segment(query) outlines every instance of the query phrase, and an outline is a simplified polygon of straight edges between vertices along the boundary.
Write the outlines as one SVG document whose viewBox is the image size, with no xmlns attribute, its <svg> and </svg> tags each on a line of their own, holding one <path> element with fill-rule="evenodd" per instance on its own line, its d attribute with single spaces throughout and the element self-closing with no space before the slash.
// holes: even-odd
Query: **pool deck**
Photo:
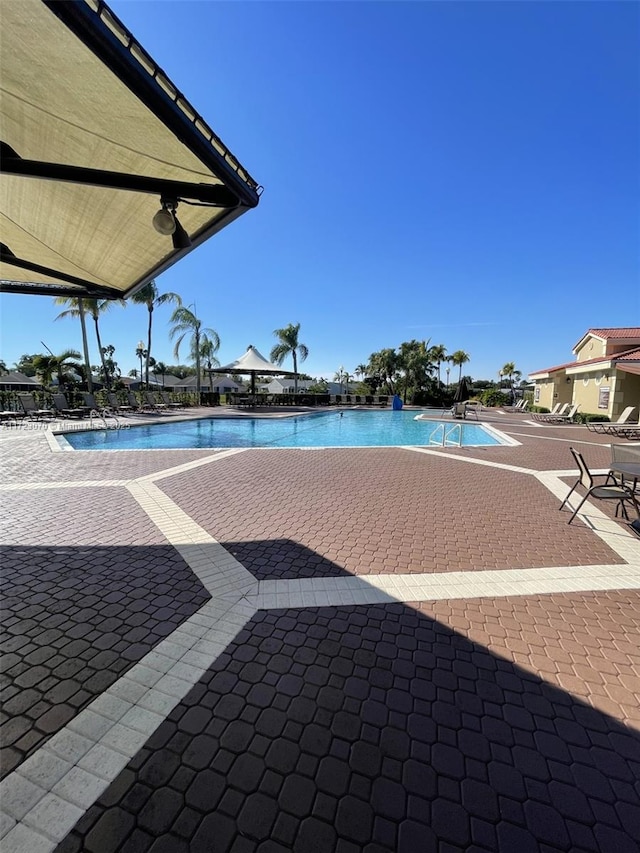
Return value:
<svg viewBox="0 0 640 853">
<path fill-rule="evenodd" d="M 3 695 L 0 848 L 5 853 L 358 853 L 640 851 L 640 540 L 607 502 L 587 502 L 572 525 L 558 507 L 577 475 L 568 447 L 580 448 L 593 472 L 607 470 L 612 440 L 575 425 L 546 425 L 492 409 L 479 417 L 521 443 L 514 447 L 177 450 L 56 452 L 51 424 L 0 425 L 2 472 Z"/>
</svg>

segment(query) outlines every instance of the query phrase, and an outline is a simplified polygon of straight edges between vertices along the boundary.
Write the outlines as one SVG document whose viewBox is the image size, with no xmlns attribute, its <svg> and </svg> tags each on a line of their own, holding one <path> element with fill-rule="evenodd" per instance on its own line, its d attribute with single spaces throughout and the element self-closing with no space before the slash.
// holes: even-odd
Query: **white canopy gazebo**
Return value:
<svg viewBox="0 0 640 853">
<path fill-rule="evenodd" d="M 286 370 L 268 361 L 253 345 L 249 345 L 247 351 L 240 357 L 234 361 L 226 365 L 211 369 L 211 373 L 248 374 L 251 378 L 251 395 L 255 396 L 255 383 L 256 375 L 272 375 L 295 376 L 294 372 Z"/>
</svg>

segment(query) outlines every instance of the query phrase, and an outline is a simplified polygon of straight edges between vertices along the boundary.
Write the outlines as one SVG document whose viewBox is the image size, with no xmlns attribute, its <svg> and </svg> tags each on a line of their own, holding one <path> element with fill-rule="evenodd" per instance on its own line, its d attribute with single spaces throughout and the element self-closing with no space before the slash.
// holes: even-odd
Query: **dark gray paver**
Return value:
<svg viewBox="0 0 640 853">
<path fill-rule="evenodd" d="M 294 853 L 460 851 L 638 850 L 636 830 L 640 799 L 640 737 L 638 732 L 510 660 L 504 632 L 493 618 L 495 601 L 475 600 L 467 604 L 477 612 L 497 654 L 464 634 L 478 629 L 452 601 L 414 608 L 402 605 L 259 612 L 148 742 L 125 771 L 57 849 L 57 853 L 106 853 L 126 850 L 253 851 L 286 850 Z M 513 621 L 523 617 L 522 642 L 537 641 L 545 603 L 550 604 L 552 623 L 560 606 L 564 621 L 578 636 L 603 607 L 598 594 L 585 594 L 577 605 L 569 595 L 511 599 Z M 604 609 L 626 623 L 617 641 L 624 673 L 634 653 L 620 641 L 637 629 L 638 592 L 604 595 Z M 603 685 L 614 686 L 605 662 L 598 670 Z M 554 646 L 545 653 L 553 661 Z"/>
<path fill-rule="evenodd" d="M 2 616 L 2 705 L 4 717 L 0 729 L 2 744 L 2 775 L 9 773 L 146 654 L 210 597 L 176 550 L 166 545 L 107 547 L 3 547 L 1 553 L 2 570 L 0 581 Z"/>
</svg>

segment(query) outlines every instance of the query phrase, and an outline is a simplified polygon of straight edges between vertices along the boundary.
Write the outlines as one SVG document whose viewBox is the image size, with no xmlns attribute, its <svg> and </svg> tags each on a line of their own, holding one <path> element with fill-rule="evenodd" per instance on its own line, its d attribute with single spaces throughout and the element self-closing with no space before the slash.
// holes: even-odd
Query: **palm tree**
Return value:
<svg viewBox="0 0 640 853">
<path fill-rule="evenodd" d="M 407 400 L 408 388 L 413 387 L 414 398 L 416 393 L 422 391 L 427 383 L 427 379 L 433 371 L 433 362 L 431 350 L 428 346 L 429 342 L 414 340 L 403 342 L 399 347 L 397 367 L 404 372 L 404 384 L 403 397 L 405 404 Z"/>
<path fill-rule="evenodd" d="M 72 299 L 72 298 L 59 297 L 54 299 L 55 304 L 71 304 L 75 302 L 77 309 L 77 315 L 80 320 L 86 379 L 88 392 L 92 393 L 93 389 L 91 368 L 90 361 L 86 328 L 84 304 L 83 298 Z M 68 313 L 63 311 L 56 319 L 60 319 Z"/>
<path fill-rule="evenodd" d="M 441 344 L 432 346 L 429 351 L 430 359 L 437 364 L 438 388 L 440 389 L 442 385 L 441 378 L 441 363 L 447 359 L 446 349 L 444 345 Z"/>
<path fill-rule="evenodd" d="M 216 341 L 210 339 L 207 334 L 203 333 L 201 337 L 200 350 L 200 356 L 205 362 L 205 369 L 208 373 L 209 377 L 209 381 L 210 391 L 213 392 L 212 374 L 211 371 L 212 367 L 219 367 L 219 360 L 214 356 L 219 347 L 219 339 Z"/>
<path fill-rule="evenodd" d="M 458 350 L 451 355 L 448 360 L 453 364 L 459 366 L 459 383 L 461 382 L 462 376 L 462 366 L 470 361 L 470 355 L 466 352 L 462 350 Z"/>
<path fill-rule="evenodd" d="M 155 280 L 152 280 L 130 297 L 132 303 L 146 305 L 148 310 L 148 330 L 146 351 L 145 380 L 148 388 L 149 380 L 149 369 L 151 364 L 152 320 L 154 308 L 170 302 L 181 306 L 182 302 L 181 298 L 177 293 L 170 292 L 159 294 Z"/>
<path fill-rule="evenodd" d="M 37 378 L 43 386 L 50 386 L 53 380 L 53 377 L 56 372 L 56 361 L 55 356 L 44 354 L 39 355 L 35 355 L 32 362 L 36 371 L 36 376 Z"/>
<path fill-rule="evenodd" d="M 9 373 L 9 371 L 5 362 L 6 361 L 0 360 L 0 374 L 5 374 Z"/>
<path fill-rule="evenodd" d="M 206 335 L 215 345 L 215 351 L 220 347 L 220 340 L 218 334 L 215 330 L 202 327 L 202 322 L 191 310 L 180 305 L 173 312 L 169 322 L 173 325 L 168 336 L 172 339 L 178 335 L 174 348 L 174 357 L 179 359 L 179 347 L 186 336 L 190 334 L 190 351 L 196 367 L 196 392 L 199 401 L 201 386 L 201 375 L 200 364 L 202 336 Z"/>
<path fill-rule="evenodd" d="M 155 376 L 162 375 L 162 385 L 164 389 L 165 383 L 165 376 L 168 370 L 167 365 L 161 361 L 157 361 L 153 367 L 152 370 Z"/>
<path fill-rule="evenodd" d="M 303 344 L 299 342 L 298 338 L 300 327 L 300 323 L 296 324 L 291 324 L 281 329 L 274 330 L 273 334 L 278 337 L 280 342 L 272 348 L 270 355 L 271 360 L 280 367 L 284 360 L 288 355 L 292 355 L 294 372 L 294 393 L 297 393 L 298 374 L 297 365 L 297 357 L 300 356 L 301 361 L 307 360 L 308 352 L 308 348 Z"/>
<path fill-rule="evenodd" d="M 502 368 L 500 372 L 501 375 L 507 377 L 509 382 L 510 394 L 512 401 L 514 396 L 513 384 L 513 380 L 514 376 L 522 377 L 520 376 L 522 375 L 521 371 L 517 370 L 514 362 L 507 362 Z"/>
<path fill-rule="evenodd" d="M 370 355 L 369 360 L 371 371 L 374 375 L 386 389 L 389 394 L 395 394 L 395 383 L 398 377 L 399 357 L 395 350 L 390 348 L 387 348 Z"/>
<path fill-rule="evenodd" d="M 100 315 L 109 310 L 115 302 L 125 308 L 127 303 L 122 299 L 114 300 L 100 300 L 92 298 L 62 297 L 55 297 L 55 304 L 70 306 L 54 319 L 59 320 L 67 317 L 80 318 L 83 336 L 83 345 L 88 378 L 91 374 L 91 367 L 88 356 L 88 350 L 84 320 L 85 311 L 90 314 L 94 322 L 96 338 L 107 388 L 110 388 L 110 375 L 106 363 L 100 335 L 99 324 Z"/>
<path fill-rule="evenodd" d="M 58 379 L 58 384 L 60 391 L 64 391 L 64 379 L 65 371 L 79 366 L 73 362 L 75 362 L 82 357 L 78 351 L 72 349 L 68 349 L 57 355 L 51 354 L 42 354 L 34 356 L 33 363 L 37 373 L 40 377 L 41 384 L 48 386 L 52 384 L 54 373 Z"/>
<path fill-rule="evenodd" d="M 354 371 L 355 375 L 359 377 L 362 381 L 367 373 L 367 365 L 361 363 L 355 367 Z"/>
</svg>

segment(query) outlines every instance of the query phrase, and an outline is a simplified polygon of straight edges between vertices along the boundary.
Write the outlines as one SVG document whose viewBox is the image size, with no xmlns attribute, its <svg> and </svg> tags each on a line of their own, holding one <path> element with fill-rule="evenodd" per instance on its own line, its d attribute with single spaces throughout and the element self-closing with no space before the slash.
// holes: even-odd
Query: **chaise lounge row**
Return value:
<svg viewBox="0 0 640 853">
<path fill-rule="evenodd" d="M 534 413 L 532 416 L 534 420 L 550 423 L 573 423 L 580 404 L 572 404 L 567 403 L 563 404 L 556 404 L 550 413 Z"/>
<path fill-rule="evenodd" d="M 629 420 L 636 407 L 630 406 L 624 410 L 616 421 L 611 423 L 603 422 L 591 422 L 587 423 L 587 429 L 592 432 L 602 434 L 607 434 L 630 439 L 640 439 L 640 416 L 637 423 L 630 423 Z"/>
<path fill-rule="evenodd" d="M 330 395 L 329 402 L 330 405 L 370 405 L 384 407 L 388 405 L 389 399 L 389 395 L 365 395 L 338 394 L 334 395 Z"/>
<path fill-rule="evenodd" d="M 88 418 L 93 414 L 104 415 L 150 412 L 172 411 L 183 408 L 183 404 L 172 400 L 166 392 L 158 392 L 158 397 L 154 398 L 150 392 L 145 392 L 140 403 L 132 392 L 128 391 L 125 398 L 127 402 L 122 402 L 115 392 L 107 392 L 107 406 L 98 404 L 93 393 L 82 392 L 83 405 L 71 407 L 65 394 L 59 391 L 51 395 L 51 406 L 39 405 L 31 393 L 18 393 L 17 398 L 20 408 L 0 410 L 0 421 L 8 421 L 22 419 L 41 420 L 59 417 L 66 418 Z"/>
</svg>

